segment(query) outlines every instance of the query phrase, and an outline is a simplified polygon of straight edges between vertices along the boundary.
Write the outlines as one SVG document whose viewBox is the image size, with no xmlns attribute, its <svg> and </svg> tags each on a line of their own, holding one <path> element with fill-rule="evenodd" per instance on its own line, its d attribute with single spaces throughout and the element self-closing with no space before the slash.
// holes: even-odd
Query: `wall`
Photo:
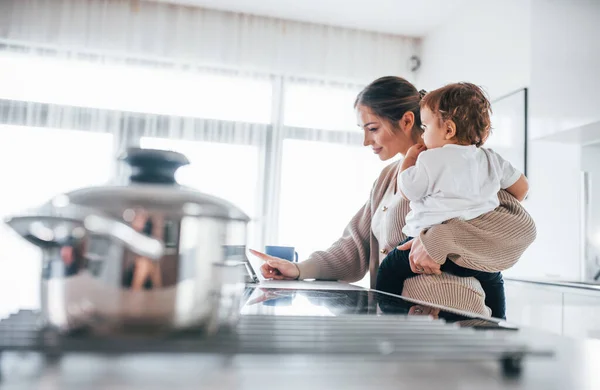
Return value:
<svg viewBox="0 0 600 390">
<path fill-rule="evenodd" d="M 417 87 L 429 90 L 450 82 L 469 81 L 483 86 L 493 99 L 529 85 L 530 77 L 530 0 L 508 0 L 506 1 L 476 1 L 466 2 L 456 15 L 452 16 L 423 39 L 421 51 L 422 55 L 422 66 L 417 75 Z"/>
<path fill-rule="evenodd" d="M 542 137 L 600 119 L 600 96 L 596 93 L 600 88 L 598 73 L 600 66 L 600 24 L 600 2 L 593 0 L 532 0 L 531 38 L 532 44 L 530 98 L 529 110 L 530 136 L 530 181 L 532 192 L 527 206 L 536 221 L 538 228 L 538 240 L 528 252 L 530 267 L 528 273 L 535 271 L 541 276 L 571 280 L 580 280 L 582 271 L 580 239 L 583 233 L 580 228 L 581 191 L 580 172 L 583 168 L 581 145 L 546 141 Z"/>
<path fill-rule="evenodd" d="M 538 238 L 515 267 L 506 273 L 513 276 L 576 280 L 581 277 L 580 244 L 580 192 L 581 145 L 552 142 L 542 138 L 573 126 L 585 124 L 600 118 L 599 72 L 600 66 L 600 28 L 600 2 L 593 0 L 533 0 L 521 2 L 512 0 L 505 2 L 478 2 L 424 38 L 422 50 L 423 65 L 418 75 L 418 86 L 430 89 L 451 81 L 468 80 L 484 86 L 493 99 L 522 87 L 529 87 L 529 124 L 528 175 L 530 182 L 530 197 L 524 204 L 535 220 L 538 230 Z"/>
<path fill-rule="evenodd" d="M 523 258 L 507 275 L 512 276 L 567 280 L 574 281 L 581 277 L 580 248 L 580 184 L 581 148 L 577 145 L 569 145 L 543 140 L 534 140 L 529 142 L 529 168 L 528 175 L 530 186 L 529 199 L 524 203 L 527 209 L 535 220 L 538 234 L 537 239 L 526 252 Z"/>
<path fill-rule="evenodd" d="M 497 1 L 474 2 L 469 4 L 445 23 L 433 31 L 423 39 L 421 50 L 423 64 L 417 75 L 417 87 L 429 90 L 450 82 L 465 80 L 484 86 L 492 99 L 497 98 L 521 88 L 529 86 L 531 77 L 531 1 L 510 0 L 501 2 Z M 535 268 L 528 266 L 531 262 L 521 261 L 512 271 L 522 275 L 530 271 L 535 273 Z"/>
<path fill-rule="evenodd" d="M 600 23 L 600 2 L 596 0 L 532 0 L 532 32 L 531 112 L 531 135 L 535 138 L 600 120 L 600 112 L 599 108 L 600 98 L 597 93 L 600 88 Z"/>
</svg>

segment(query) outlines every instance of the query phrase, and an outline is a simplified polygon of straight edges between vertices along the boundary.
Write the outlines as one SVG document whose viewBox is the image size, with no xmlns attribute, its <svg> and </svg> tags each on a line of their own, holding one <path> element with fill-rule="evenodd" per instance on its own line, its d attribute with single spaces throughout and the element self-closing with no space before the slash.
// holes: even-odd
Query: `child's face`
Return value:
<svg viewBox="0 0 600 390">
<path fill-rule="evenodd" d="M 422 127 L 424 131 L 422 135 L 425 144 L 428 149 L 438 148 L 443 146 L 448 143 L 446 128 L 441 121 L 439 117 L 435 116 L 429 108 L 425 107 L 420 110 L 420 112 Z"/>
</svg>

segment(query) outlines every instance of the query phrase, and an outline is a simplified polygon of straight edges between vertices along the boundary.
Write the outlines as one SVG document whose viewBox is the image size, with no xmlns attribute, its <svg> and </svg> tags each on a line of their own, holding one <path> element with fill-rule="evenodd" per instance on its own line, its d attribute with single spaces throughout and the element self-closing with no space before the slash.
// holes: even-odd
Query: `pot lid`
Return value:
<svg viewBox="0 0 600 390">
<path fill-rule="evenodd" d="M 248 222 L 250 218 L 240 208 L 224 199 L 204 193 L 189 187 L 179 185 L 175 179 L 175 173 L 180 167 L 189 164 L 189 160 L 181 153 L 171 151 L 152 149 L 130 148 L 120 159 L 126 162 L 131 168 L 129 183 L 122 185 L 112 185 L 89 187 L 80 189 L 55 197 L 51 203 L 56 207 L 72 204 L 79 205 L 95 209 L 113 216 L 127 220 L 139 209 L 154 213 L 167 215 L 174 217 L 194 216 L 236 220 Z"/>
</svg>

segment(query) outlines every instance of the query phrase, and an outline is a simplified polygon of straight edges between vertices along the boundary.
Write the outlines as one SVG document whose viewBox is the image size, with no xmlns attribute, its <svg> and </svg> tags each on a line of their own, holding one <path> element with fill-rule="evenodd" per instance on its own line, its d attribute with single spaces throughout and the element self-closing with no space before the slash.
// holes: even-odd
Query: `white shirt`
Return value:
<svg viewBox="0 0 600 390">
<path fill-rule="evenodd" d="M 490 149 L 461 145 L 450 144 L 443 147 L 423 151 L 418 157 L 415 165 L 398 174 L 398 184 L 400 189 L 410 202 L 411 210 L 406 218 L 406 224 L 402 232 L 408 236 L 417 237 L 422 230 L 453 218 L 468 220 L 475 218 L 496 208 L 499 204 L 497 194 L 500 189 L 506 189 L 515 183 L 522 175 L 512 165 Z"/>
<path fill-rule="evenodd" d="M 379 262 L 381 263 L 388 253 L 396 247 L 400 241 L 388 242 L 386 240 L 392 236 L 388 230 L 393 228 L 393 224 L 390 223 L 390 219 L 397 218 L 399 203 L 402 199 L 402 196 L 399 192 L 395 193 L 395 182 L 389 185 L 381 201 L 379 206 L 375 211 L 371 220 L 371 230 L 375 238 L 379 244 Z"/>
</svg>

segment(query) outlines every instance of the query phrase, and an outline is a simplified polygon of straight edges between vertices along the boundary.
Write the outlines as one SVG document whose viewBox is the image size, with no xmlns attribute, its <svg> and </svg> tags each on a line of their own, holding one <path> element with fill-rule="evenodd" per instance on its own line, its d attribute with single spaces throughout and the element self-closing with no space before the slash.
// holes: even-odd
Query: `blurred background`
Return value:
<svg viewBox="0 0 600 390">
<path fill-rule="evenodd" d="M 600 2 L 593 0 L 378 0 L 349 2 L 341 0 L 191 0 L 170 1 L 116 0 L 1 0 L 0 5 L 0 217 L 42 203 L 59 192 L 107 182 L 122 170 L 115 160 L 128 146 L 170 149 L 185 153 L 193 164 L 178 171 L 178 182 L 235 202 L 253 218 L 248 245 L 261 249 L 267 244 L 295 246 L 301 259 L 335 241 L 356 211 L 363 205 L 380 170 L 387 165 L 362 146 L 362 131 L 357 126 L 352 103 L 362 87 L 382 75 L 400 75 L 426 91 L 454 81 L 469 81 L 484 86 L 494 103 L 493 134 L 488 143 L 529 175 L 531 191 L 525 205 L 536 221 L 539 236 L 520 262 L 505 274 L 513 278 L 589 282 L 600 268 L 597 259 L 600 235 L 600 191 L 593 192 L 594 171 L 600 171 Z M 0 224 L 0 316 L 19 307 L 38 306 L 39 252 Z M 523 320 L 564 314 L 562 292 L 548 314 L 540 315 L 523 305 Z"/>
</svg>

